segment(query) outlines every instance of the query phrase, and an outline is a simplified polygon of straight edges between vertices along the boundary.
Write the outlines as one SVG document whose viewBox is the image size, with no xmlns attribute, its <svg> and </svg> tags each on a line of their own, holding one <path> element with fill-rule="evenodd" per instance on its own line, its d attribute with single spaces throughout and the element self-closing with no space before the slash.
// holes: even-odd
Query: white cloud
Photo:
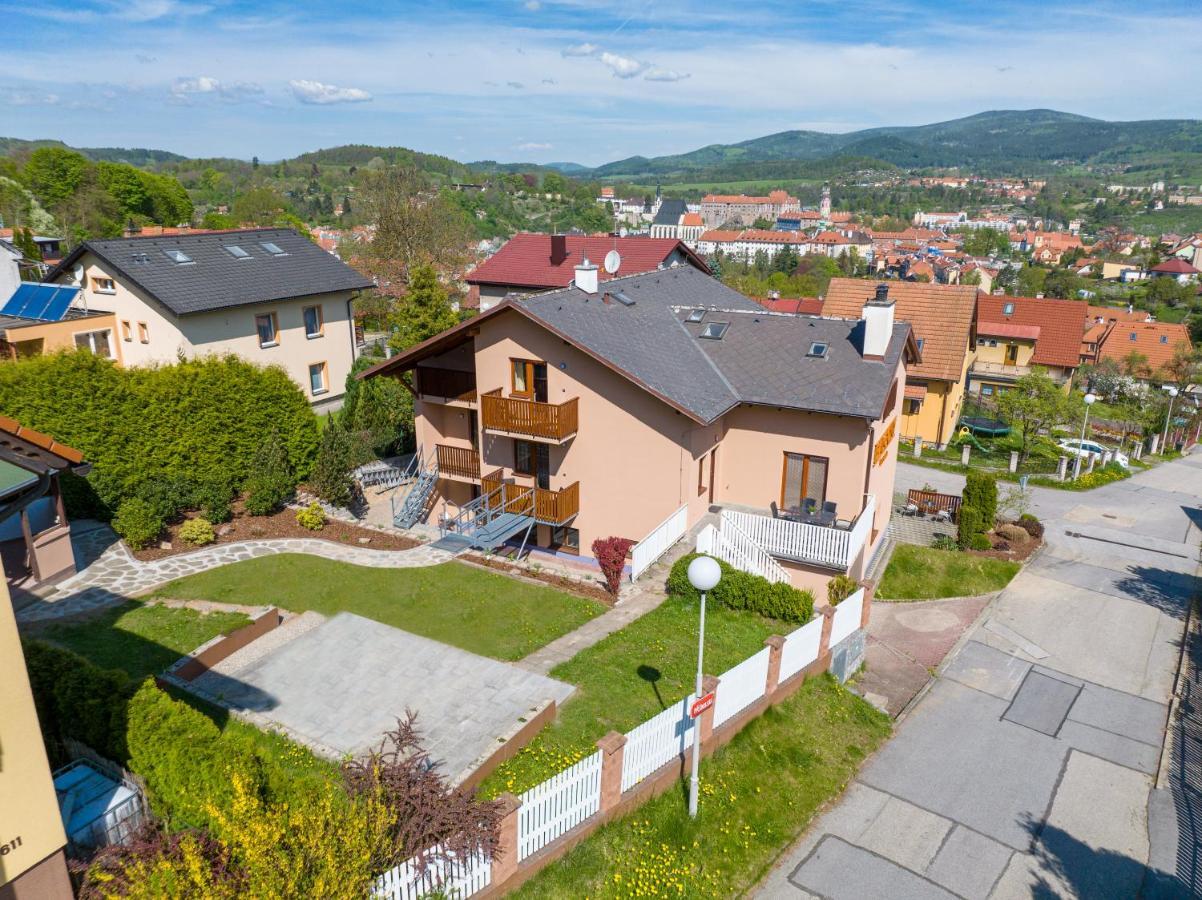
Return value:
<svg viewBox="0 0 1202 900">
<path fill-rule="evenodd" d="M 58 105 L 61 99 L 57 94 L 38 91 L 25 90 L 13 88 L 5 88 L 0 93 L 0 99 L 12 106 L 30 106 L 37 107 Z"/>
<path fill-rule="evenodd" d="M 121 2 L 111 2 L 107 4 L 116 17 L 135 23 L 154 21 L 168 16 L 177 17 L 199 15 L 209 11 L 211 7 L 205 4 L 184 2 L 177 0 L 121 0 Z"/>
<path fill-rule="evenodd" d="M 648 64 L 643 62 L 606 51 L 599 55 L 600 61 L 610 69 L 615 77 L 623 79 L 629 79 L 637 76 L 647 69 Z"/>
<path fill-rule="evenodd" d="M 527 11 L 534 12 L 539 11 L 542 7 L 540 0 L 528 0 L 524 3 L 524 7 Z"/>
<path fill-rule="evenodd" d="M 553 145 L 549 143 L 533 142 L 526 142 L 517 145 L 515 149 L 522 151 L 544 151 L 552 149 Z"/>
<path fill-rule="evenodd" d="M 236 102 L 245 100 L 264 93 L 263 86 L 252 82 L 224 82 L 211 76 L 178 77 L 172 82 L 171 93 L 174 99 L 185 101 L 195 95 L 208 95 L 215 96 L 227 101 Z"/>
<path fill-rule="evenodd" d="M 684 80 L 690 77 L 690 73 L 681 73 L 674 70 L 653 67 L 644 74 L 644 79 L 648 81 L 663 82 L 675 82 Z"/>
<path fill-rule="evenodd" d="M 359 88 L 341 87 L 310 80 L 291 80 L 289 85 L 296 99 L 302 103 L 322 105 L 341 103 L 349 103 L 371 101 L 372 95 L 368 92 Z"/>
<path fill-rule="evenodd" d="M 563 57 L 587 57 L 596 55 L 600 50 L 599 46 L 586 42 L 569 47 L 562 51 Z"/>
</svg>

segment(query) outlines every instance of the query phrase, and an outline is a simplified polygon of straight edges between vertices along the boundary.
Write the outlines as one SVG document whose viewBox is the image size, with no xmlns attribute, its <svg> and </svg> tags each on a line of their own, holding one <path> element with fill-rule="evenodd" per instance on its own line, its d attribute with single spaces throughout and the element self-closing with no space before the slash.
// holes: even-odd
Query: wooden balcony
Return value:
<svg viewBox="0 0 1202 900">
<path fill-rule="evenodd" d="M 488 431 L 537 439 L 558 443 L 565 441 L 578 431 L 578 399 L 574 398 L 558 404 L 544 403 L 528 400 L 501 397 L 500 388 L 483 395 L 481 408 L 483 428 Z"/>
<path fill-rule="evenodd" d="M 531 488 L 502 480 L 503 474 L 500 469 L 485 475 L 482 480 L 482 490 L 487 497 L 495 492 L 500 491 L 489 503 L 493 507 L 504 505 L 504 511 L 524 515 L 532 514 L 539 523 L 560 526 L 579 513 L 579 483 L 575 482 L 561 490 L 557 491 L 534 488 L 531 495 Z"/>
<path fill-rule="evenodd" d="M 478 451 L 473 448 L 437 444 L 436 449 L 438 472 L 441 477 L 450 477 L 475 481 L 480 479 L 480 460 Z"/>
<path fill-rule="evenodd" d="M 477 394 L 475 373 L 435 367 L 419 366 L 415 369 L 418 393 L 425 398 L 447 402 L 457 401 L 470 403 L 477 401 Z"/>
</svg>

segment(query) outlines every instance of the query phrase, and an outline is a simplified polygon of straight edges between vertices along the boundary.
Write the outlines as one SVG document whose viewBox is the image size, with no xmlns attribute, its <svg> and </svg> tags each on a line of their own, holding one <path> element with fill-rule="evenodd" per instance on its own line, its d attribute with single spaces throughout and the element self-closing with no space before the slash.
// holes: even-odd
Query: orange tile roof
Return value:
<svg viewBox="0 0 1202 900">
<path fill-rule="evenodd" d="M 699 226 L 703 225 L 703 219 L 699 213 L 686 213 L 682 218 L 681 225 L 686 226 Z"/>
<path fill-rule="evenodd" d="M 1104 338 L 1098 349 L 1098 359 L 1112 359 L 1119 363 L 1134 350 L 1148 357 L 1147 365 L 1155 375 L 1174 357 L 1179 348 L 1192 349 L 1188 328 L 1185 324 L 1155 322 L 1115 323 Z"/>
<path fill-rule="evenodd" d="M 914 282 L 887 281 L 890 297 L 896 301 L 895 317 L 912 325 L 915 338 L 923 341 L 922 362 L 911 367 L 908 374 L 916 377 L 956 382 L 961 379 L 976 309 L 977 288 L 973 286 L 949 285 Z M 860 318 L 864 302 L 872 298 L 879 281 L 835 277 L 830 283 L 823 307 L 824 315 Z"/>
<path fill-rule="evenodd" d="M 1105 323 L 1110 322 L 1149 322 L 1150 316 L 1148 312 L 1141 310 L 1128 310 L 1127 308 L 1089 305 L 1087 309 L 1087 321 L 1096 323 L 1099 318 Z"/>
<path fill-rule="evenodd" d="M 704 232 L 701 236 L 699 240 L 711 242 L 720 242 L 733 241 L 737 240 L 742 232 L 733 230 L 728 230 L 715 229 Z"/>
<path fill-rule="evenodd" d="M 15 420 L 6 416 L 0 415 L 0 433 L 7 433 L 60 457 L 72 464 L 80 464 L 84 458 L 81 452 L 67 445 L 58 442 L 53 438 L 35 430 L 21 425 Z"/>
<path fill-rule="evenodd" d="M 981 294 L 978 299 L 978 317 L 981 322 L 997 323 L 1037 329 L 1032 364 L 1072 368 L 1078 367 L 1082 340 L 1082 311 L 1086 306 L 1079 301 L 1063 299 L 997 296 Z M 978 331 L 992 335 L 1024 337 L 1020 334 L 1005 335 L 979 324 Z M 1013 304 L 1013 312 L 1008 315 L 1004 312 L 1008 304 Z"/>
<path fill-rule="evenodd" d="M 791 298 L 762 298 L 756 297 L 755 300 L 769 311 L 783 313 L 813 315 L 821 315 L 823 308 L 823 298 L 813 297 Z"/>
</svg>

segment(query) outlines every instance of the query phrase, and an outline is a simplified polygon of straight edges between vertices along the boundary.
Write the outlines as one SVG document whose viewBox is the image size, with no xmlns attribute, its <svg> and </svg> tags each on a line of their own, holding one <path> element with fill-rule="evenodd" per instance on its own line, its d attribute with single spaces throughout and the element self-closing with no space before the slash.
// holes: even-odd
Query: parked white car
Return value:
<svg viewBox="0 0 1202 900">
<path fill-rule="evenodd" d="M 1077 456 L 1087 459 L 1092 456 L 1096 458 L 1097 462 L 1101 462 L 1104 453 L 1111 452 L 1113 461 L 1123 468 L 1128 468 L 1129 462 L 1127 455 L 1103 446 L 1093 441 L 1076 439 L 1065 439 L 1058 442 L 1058 446 L 1070 456 Z"/>
</svg>

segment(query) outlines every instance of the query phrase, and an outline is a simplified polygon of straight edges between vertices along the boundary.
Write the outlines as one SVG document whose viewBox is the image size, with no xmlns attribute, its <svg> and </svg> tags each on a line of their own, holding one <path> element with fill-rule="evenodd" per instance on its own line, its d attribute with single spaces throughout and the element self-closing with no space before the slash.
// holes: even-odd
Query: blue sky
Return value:
<svg viewBox="0 0 1202 900">
<path fill-rule="evenodd" d="M 77 146 L 142 146 L 199 156 L 218 155 L 269 160 L 345 143 L 399 145 L 467 160 L 573 161 L 593 165 L 632 155 L 660 155 L 797 128 L 839 131 L 890 124 L 923 124 L 990 109 L 1047 107 L 1110 119 L 1202 117 L 1193 85 L 1202 82 L 1202 19 L 1188 3 L 920 2 L 916 0 L 767 0 L 705 4 L 666 0 L 498 0 L 488 3 L 321 3 L 227 0 L 40 0 L 35 4 L 0 1 L 8 26 L 0 74 L 0 136 L 61 139 Z"/>
</svg>

